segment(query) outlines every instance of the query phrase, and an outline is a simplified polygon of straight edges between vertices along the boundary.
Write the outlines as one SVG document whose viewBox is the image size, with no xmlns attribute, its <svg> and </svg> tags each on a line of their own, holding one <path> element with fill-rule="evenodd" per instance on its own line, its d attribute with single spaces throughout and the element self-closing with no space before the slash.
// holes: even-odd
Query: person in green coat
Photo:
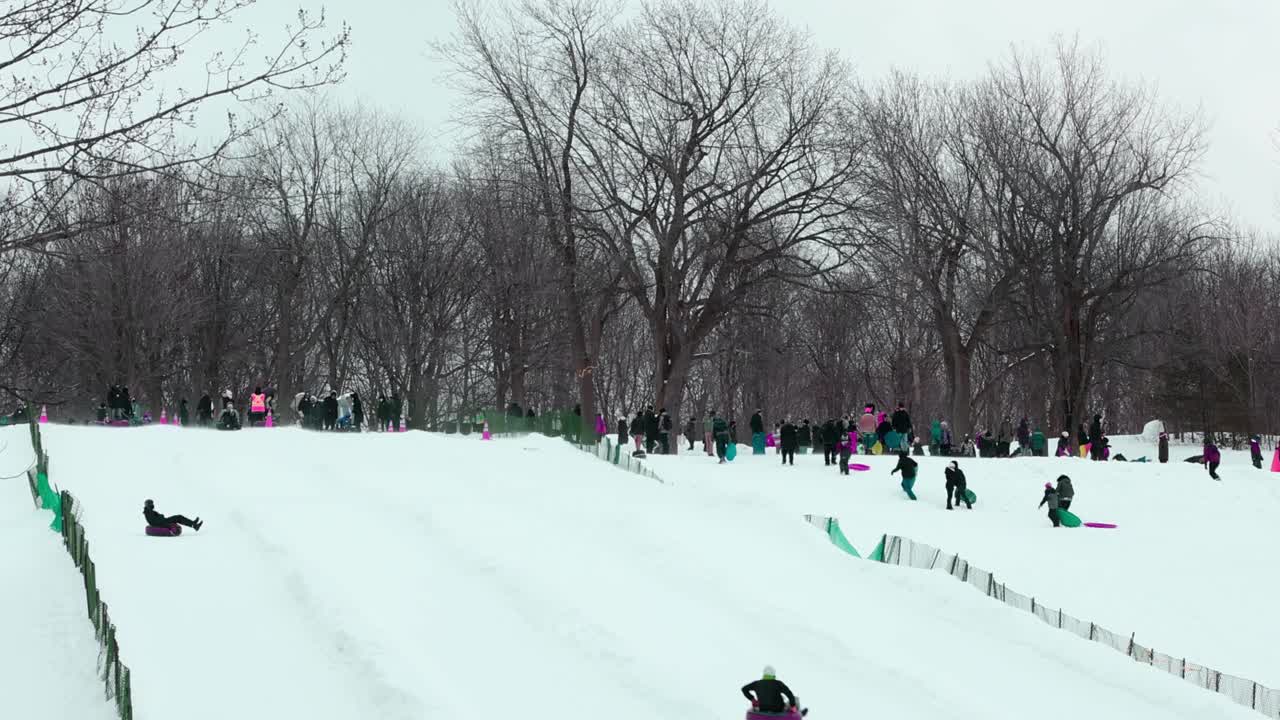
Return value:
<svg viewBox="0 0 1280 720">
<path fill-rule="evenodd" d="M 942 428 L 940 419 L 936 419 L 932 421 L 930 432 L 930 454 L 935 456 L 939 454 L 942 443 Z"/>
<path fill-rule="evenodd" d="M 1032 434 L 1031 439 L 1031 445 L 1033 452 L 1033 456 L 1038 457 L 1047 457 L 1047 440 L 1041 429 L 1037 427 Z"/>
<path fill-rule="evenodd" d="M 728 444 L 730 439 L 729 428 L 725 420 L 713 411 L 713 430 L 716 454 L 721 464 L 725 463 Z"/>
</svg>

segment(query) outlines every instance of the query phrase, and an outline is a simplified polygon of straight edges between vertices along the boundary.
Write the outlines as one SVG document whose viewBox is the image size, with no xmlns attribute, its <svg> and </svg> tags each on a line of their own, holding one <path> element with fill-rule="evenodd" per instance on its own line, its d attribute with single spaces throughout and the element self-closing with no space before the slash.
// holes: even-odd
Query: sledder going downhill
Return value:
<svg viewBox="0 0 1280 720">
<path fill-rule="evenodd" d="M 798 699 L 788 687 L 776 678 L 776 671 L 770 666 L 766 666 L 762 673 L 762 679 L 751 682 L 742 688 L 742 693 L 752 704 L 752 709 L 746 712 L 746 720 L 768 720 L 782 718 L 798 719 L 807 715 L 808 710 L 800 708 Z"/>
</svg>

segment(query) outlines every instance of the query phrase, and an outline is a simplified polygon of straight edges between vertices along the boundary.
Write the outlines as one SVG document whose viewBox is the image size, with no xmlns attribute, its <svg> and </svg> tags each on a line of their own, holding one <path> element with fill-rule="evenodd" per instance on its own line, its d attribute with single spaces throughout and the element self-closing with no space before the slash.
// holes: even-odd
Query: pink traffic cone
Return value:
<svg viewBox="0 0 1280 720">
<path fill-rule="evenodd" d="M 162 410 L 161 415 L 159 420 L 160 424 L 165 425 L 163 424 L 168 424 L 167 412 L 163 407 Z"/>
<path fill-rule="evenodd" d="M 273 420 L 273 414 L 271 410 L 268 410 L 267 415 L 265 421 L 265 427 L 270 428 L 274 427 Z"/>
<path fill-rule="evenodd" d="M 48 422 L 47 411 L 47 406 L 42 406 L 41 413 L 39 419 L 39 423 L 44 424 Z"/>
<path fill-rule="evenodd" d="M 1271 468 L 1272 472 L 1280 473 L 1280 447 L 1277 447 L 1275 455 L 1272 464 Z"/>
<path fill-rule="evenodd" d="M 483 425 L 482 434 L 482 440 L 491 440 L 492 438 L 491 434 L 487 420 L 485 420 Z"/>
<path fill-rule="evenodd" d="M 402 433 L 407 431 L 405 421 L 402 417 L 399 421 L 398 431 Z"/>
</svg>

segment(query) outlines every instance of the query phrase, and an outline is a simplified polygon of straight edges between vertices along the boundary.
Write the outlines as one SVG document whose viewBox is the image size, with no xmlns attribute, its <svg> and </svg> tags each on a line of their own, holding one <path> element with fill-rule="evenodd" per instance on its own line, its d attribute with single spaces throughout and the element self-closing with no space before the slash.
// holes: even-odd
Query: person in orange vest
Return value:
<svg viewBox="0 0 1280 720">
<path fill-rule="evenodd" d="M 251 427 L 259 426 L 265 422 L 267 407 L 266 397 L 261 388 L 256 386 L 254 392 L 250 397 L 249 418 L 249 423 Z"/>
</svg>

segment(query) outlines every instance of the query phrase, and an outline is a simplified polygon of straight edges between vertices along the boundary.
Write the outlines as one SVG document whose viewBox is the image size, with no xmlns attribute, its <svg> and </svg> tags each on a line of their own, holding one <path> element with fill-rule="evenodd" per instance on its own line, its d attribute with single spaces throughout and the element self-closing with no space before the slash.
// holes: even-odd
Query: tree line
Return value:
<svg viewBox="0 0 1280 720">
<path fill-rule="evenodd" d="M 308 18 L 265 69 L 241 64 L 214 89 L 167 105 L 151 105 L 145 79 L 185 59 L 160 51 L 208 9 L 205 3 L 176 4 L 194 15 L 146 14 L 168 4 L 132 3 L 140 45 L 81 68 L 83 85 L 40 90 L 27 74 L 2 90 L 20 125 L 46 145 L 43 157 L 17 142 L 0 148 L 10 185 L 0 237 L 2 389 L 12 398 L 85 418 L 110 384 L 124 384 L 155 411 L 207 393 L 269 386 L 279 396 L 350 388 L 404 397 L 410 426 L 428 429 L 488 407 L 578 408 L 588 423 L 652 405 L 681 420 L 713 410 L 741 419 L 760 406 L 773 419 L 821 419 L 903 401 L 918 418 L 946 418 L 958 437 L 1025 416 L 1053 436 L 1103 413 L 1114 433 L 1159 416 L 1174 430 L 1275 433 L 1280 413 L 1280 256 L 1273 238 L 1246 230 L 1204 202 L 1194 180 L 1207 142 L 1201 117 L 1167 105 L 1149 86 L 1114 77 L 1099 51 L 1060 39 L 1043 52 L 1014 51 L 975 80 L 926 79 L 901 71 L 871 82 L 756 0 L 656 1 L 624 11 L 602 0 L 529 0 L 505 5 L 456 3 L 457 34 L 432 49 L 449 64 L 466 134 L 446 164 L 429 162 L 420 130 L 379 109 L 338 103 L 311 88 L 340 82 L 346 29 L 325 37 L 323 19 Z M 33 1 L 1 18 L 16 68 L 58 44 L 89 47 L 110 3 Z M 209 146 L 179 143 L 173 126 L 196 121 L 189 108 L 257 89 L 277 92 Z M 58 134 L 40 134 L 47 115 L 64 121 Z M 228 22 L 245 3 L 220 6 Z M 111 109 L 133 107 L 132 123 Z"/>
</svg>

